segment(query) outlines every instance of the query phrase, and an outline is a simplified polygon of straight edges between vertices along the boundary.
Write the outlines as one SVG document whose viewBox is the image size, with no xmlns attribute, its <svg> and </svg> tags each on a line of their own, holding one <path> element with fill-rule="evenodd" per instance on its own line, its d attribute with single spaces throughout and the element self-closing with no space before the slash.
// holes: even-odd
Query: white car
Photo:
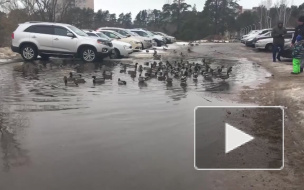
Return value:
<svg viewBox="0 0 304 190">
<path fill-rule="evenodd" d="M 266 37 L 268 38 L 263 38 L 258 40 L 255 44 L 255 48 L 259 49 L 264 50 L 272 51 L 273 47 L 273 38 L 271 37 Z M 292 39 L 294 32 L 290 31 L 288 31 L 288 32 L 285 36 L 285 44 L 289 43 L 290 45 L 290 40 Z"/>
<path fill-rule="evenodd" d="M 108 40 L 112 42 L 114 49 L 112 52 L 112 54 L 110 57 L 113 59 L 115 59 L 123 57 L 129 57 L 129 55 L 133 53 L 132 45 L 128 43 L 116 40 L 114 40 L 103 34 L 103 33 L 90 30 L 82 30 L 85 32 L 90 36 Z"/>
<path fill-rule="evenodd" d="M 153 32 L 164 37 L 167 39 L 168 39 L 169 43 L 175 43 L 176 42 L 176 38 L 172 36 L 167 35 L 167 34 L 160 32 Z"/>
<path fill-rule="evenodd" d="M 39 54 L 42 59 L 47 59 L 51 56 L 61 57 L 62 56 L 74 56 L 82 58 L 86 62 L 93 62 L 99 57 L 106 57 L 110 55 L 113 49 L 113 46 L 111 42 L 100 39 L 95 39 L 91 38 L 85 33 L 81 30 L 71 25 L 67 24 L 59 23 L 37 22 L 27 22 L 19 25 L 17 29 L 13 32 L 12 37 L 12 43 L 11 48 L 13 52 L 20 53 L 24 60 L 29 61 L 35 60 Z"/>
<path fill-rule="evenodd" d="M 124 36 L 131 37 L 133 37 L 141 41 L 143 47 L 142 48 L 142 49 L 146 49 L 152 47 L 152 40 L 150 38 L 144 37 L 141 36 L 126 29 L 114 27 L 102 27 L 98 29 L 95 31 L 106 30 L 111 30 L 116 32 Z"/>
<path fill-rule="evenodd" d="M 124 42 L 131 44 L 132 46 L 133 51 L 138 51 L 142 50 L 142 45 L 141 41 L 138 40 L 138 39 L 131 36 L 131 37 L 124 36 L 114 31 L 110 30 L 99 30 L 99 32 L 100 32 L 112 39 L 113 39 Z"/>
<path fill-rule="evenodd" d="M 166 41 L 164 37 L 159 35 L 156 35 L 152 33 L 149 31 L 148 31 L 141 29 L 130 29 L 130 31 L 136 33 L 141 36 L 150 38 L 152 40 L 156 41 L 157 45 L 157 46 L 161 46 L 166 43 L 164 42 Z"/>
</svg>

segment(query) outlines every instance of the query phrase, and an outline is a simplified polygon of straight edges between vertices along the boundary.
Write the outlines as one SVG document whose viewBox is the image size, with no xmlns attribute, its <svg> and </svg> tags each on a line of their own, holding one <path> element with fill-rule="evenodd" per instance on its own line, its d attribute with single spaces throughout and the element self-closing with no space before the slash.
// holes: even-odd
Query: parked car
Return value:
<svg viewBox="0 0 304 190">
<path fill-rule="evenodd" d="M 292 39 L 286 39 L 285 42 L 284 50 L 281 52 L 281 56 L 287 58 L 292 58 L 292 53 L 293 49 L 290 45 L 292 41 Z"/>
<path fill-rule="evenodd" d="M 126 29 L 114 27 L 102 27 L 98 29 L 95 31 L 104 30 L 111 30 L 116 32 L 124 36 L 131 37 L 133 37 L 140 41 L 141 41 L 142 45 L 142 49 L 144 49 L 151 48 L 152 46 L 152 40 L 150 38 L 144 37 L 137 35 Z"/>
<path fill-rule="evenodd" d="M 141 36 L 150 38 L 152 40 L 156 41 L 158 47 L 159 46 L 163 46 L 161 45 L 165 44 L 165 38 L 163 36 L 157 35 L 154 34 L 146 30 L 140 29 L 130 29 L 131 32 L 134 32 Z"/>
<path fill-rule="evenodd" d="M 115 59 L 123 57 L 129 57 L 130 54 L 133 53 L 132 45 L 128 43 L 116 40 L 114 40 L 110 38 L 104 34 L 103 33 L 90 30 L 82 30 L 85 32 L 91 37 L 99 38 L 107 40 L 112 42 L 114 49 L 110 57 L 113 59 Z"/>
<path fill-rule="evenodd" d="M 272 29 L 263 29 L 265 30 L 261 30 L 258 34 L 254 36 L 254 35 L 249 39 L 247 39 L 245 43 L 246 45 L 247 46 L 254 47 L 257 40 L 265 38 L 271 37 L 271 35 Z M 295 31 L 295 29 L 289 28 L 287 28 L 287 32 L 290 33 L 294 33 Z"/>
<path fill-rule="evenodd" d="M 124 36 L 114 31 L 110 30 L 100 30 L 98 31 L 104 34 L 110 38 L 113 39 L 131 44 L 132 46 L 133 51 L 138 51 L 142 49 L 142 43 L 140 41 L 133 37 L 130 37 Z"/>
<path fill-rule="evenodd" d="M 24 60 L 29 61 L 35 60 L 39 54 L 43 59 L 47 59 L 51 56 L 61 57 L 62 56 L 72 56 L 81 57 L 84 61 L 89 62 L 93 62 L 99 57 L 106 57 L 110 55 L 113 49 L 113 46 L 111 42 L 110 43 L 101 39 L 97 39 L 91 38 L 85 33 L 81 30 L 72 25 L 60 23 L 34 22 L 25 22 L 27 23 L 20 24 L 16 30 L 12 34 L 12 43 L 11 48 L 13 52 L 20 53 Z"/>
<path fill-rule="evenodd" d="M 176 42 L 176 38 L 172 36 L 170 36 L 164 33 L 160 32 L 154 32 L 154 33 L 162 36 L 166 38 L 168 43 L 175 43 Z"/>
<path fill-rule="evenodd" d="M 253 30 L 251 31 L 247 34 L 242 36 L 241 41 L 241 43 L 245 43 L 245 40 L 252 35 L 253 35 L 259 32 L 259 30 Z"/>
<path fill-rule="evenodd" d="M 253 34 L 252 34 L 246 38 L 244 39 L 245 43 L 246 46 L 253 47 L 254 43 L 253 43 L 256 37 L 261 36 L 265 34 L 270 32 L 271 31 L 273 30 L 271 29 L 262 29 L 264 30 L 259 30 L 259 31 Z"/>
<path fill-rule="evenodd" d="M 260 38 L 255 44 L 255 47 L 258 49 L 264 49 L 262 50 L 272 51 L 273 47 L 273 38 L 271 37 Z M 294 32 L 292 31 L 288 31 L 288 32 L 285 36 L 285 43 L 287 43 L 292 39 Z"/>
</svg>

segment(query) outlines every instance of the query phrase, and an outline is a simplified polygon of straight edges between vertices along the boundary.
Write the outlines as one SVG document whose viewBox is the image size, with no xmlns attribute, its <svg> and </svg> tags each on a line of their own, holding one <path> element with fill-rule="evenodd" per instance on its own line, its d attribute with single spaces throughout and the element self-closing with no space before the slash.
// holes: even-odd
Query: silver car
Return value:
<svg viewBox="0 0 304 190">
<path fill-rule="evenodd" d="M 131 37 L 133 37 L 139 40 L 140 42 L 141 40 L 142 45 L 142 49 L 146 49 L 152 47 L 152 40 L 150 38 L 144 37 L 141 36 L 126 29 L 114 27 L 102 27 L 96 30 L 111 30 L 116 32 L 124 36 Z"/>
</svg>

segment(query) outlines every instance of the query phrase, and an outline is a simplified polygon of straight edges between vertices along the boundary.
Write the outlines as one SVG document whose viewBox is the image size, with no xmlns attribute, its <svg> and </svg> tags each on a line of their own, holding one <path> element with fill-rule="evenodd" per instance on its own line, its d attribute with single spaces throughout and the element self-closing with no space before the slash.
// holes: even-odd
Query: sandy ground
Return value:
<svg viewBox="0 0 304 190">
<path fill-rule="evenodd" d="M 304 142 L 303 138 L 304 134 L 303 126 L 304 118 L 304 112 L 302 107 L 304 103 L 302 99 L 304 92 L 303 82 L 304 74 L 296 76 L 291 75 L 292 68 L 290 60 L 285 60 L 282 62 L 272 63 L 271 54 L 264 52 L 259 52 L 251 48 L 245 48 L 242 44 L 223 44 L 219 45 L 211 44 L 207 44 L 209 50 L 203 52 L 195 51 L 205 56 L 226 58 L 233 57 L 246 58 L 259 66 L 265 67 L 273 75 L 269 78 L 269 82 L 261 85 L 257 88 L 253 88 L 249 86 L 245 86 L 238 97 L 233 100 L 246 103 L 252 103 L 265 106 L 282 106 L 286 107 L 285 114 L 285 166 L 282 171 L 247 171 L 213 172 L 217 176 L 223 175 L 223 180 L 215 180 L 214 185 L 215 189 L 301 189 L 304 184 L 303 178 L 304 176 L 304 162 L 303 158 L 304 154 Z"/>
</svg>

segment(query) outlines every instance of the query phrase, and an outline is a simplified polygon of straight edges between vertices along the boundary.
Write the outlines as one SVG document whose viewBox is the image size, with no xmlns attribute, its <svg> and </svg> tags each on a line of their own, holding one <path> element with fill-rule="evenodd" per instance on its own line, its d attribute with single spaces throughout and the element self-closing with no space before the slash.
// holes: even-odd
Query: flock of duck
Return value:
<svg viewBox="0 0 304 190">
<path fill-rule="evenodd" d="M 144 83 L 148 81 L 153 78 L 156 78 L 160 81 L 165 81 L 167 85 L 172 85 L 173 79 L 179 80 L 181 85 L 187 85 L 188 78 L 192 78 L 193 82 L 197 82 L 199 75 L 203 76 L 204 80 L 211 81 L 216 78 L 224 80 L 224 81 L 229 78 L 232 71 L 232 67 L 225 68 L 224 66 L 219 66 L 216 68 L 211 68 L 210 63 L 207 63 L 205 59 L 203 59 L 202 64 L 198 63 L 182 62 L 184 61 L 179 62 L 175 61 L 172 65 L 168 60 L 164 65 L 163 61 L 158 63 L 154 61 L 153 63 L 145 62 L 144 66 L 137 63 L 135 65 L 131 65 L 120 63 L 121 68 L 120 71 L 121 74 L 128 74 L 134 79 L 138 76 L 138 83 Z M 64 78 L 64 82 L 66 86 L 77 86 L 82 83 L 87 82 L 83 79 L 81 74 L 70 72 L 68 78 L 66 75 Z M 92 81 L 94 85 L 103 83 L 107 80 L 112 80 L 113 73 L 111 71 L 103 70 L 102 76 L 92 76 Z M 118 85 L 127 85 L 127 82 L 122 80 L 118 77 Z"/>
</svg>

